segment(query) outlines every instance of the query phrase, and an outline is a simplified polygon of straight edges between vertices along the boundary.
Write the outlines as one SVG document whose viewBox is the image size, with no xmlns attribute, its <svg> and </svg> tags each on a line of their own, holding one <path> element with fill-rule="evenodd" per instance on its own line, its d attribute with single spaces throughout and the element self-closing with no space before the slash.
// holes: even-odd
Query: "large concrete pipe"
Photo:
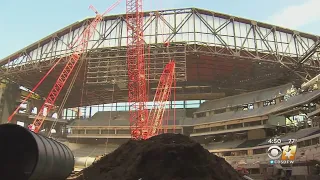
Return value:
<svg viewBox="0 0 320 180">
<path fill-rule="evenodd" d="M 52 139 L 36 134 L 21 126 L 13 124 L 2 124 L 0 127 L 0 157 L 1 161 L 0 166 L 0 179 L 9 180 L 62 180 L 66 179 L 73 170 L 74 166 L 74 157 L 71 151 L 67 146 Z"/>
</svg>

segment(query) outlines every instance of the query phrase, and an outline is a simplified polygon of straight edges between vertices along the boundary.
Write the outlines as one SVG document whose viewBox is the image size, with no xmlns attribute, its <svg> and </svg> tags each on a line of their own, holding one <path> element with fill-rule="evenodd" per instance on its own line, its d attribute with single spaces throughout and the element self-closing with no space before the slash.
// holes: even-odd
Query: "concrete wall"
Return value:
<svg viewBox="0 0 320 180">
<path fill-rule="evenodd" d="M 279 116 L 269 115 L 268 124 L 278 126 L 285 126 L 286 124 L 286 118 L 283 116 Z"/>
<path fill-rule="evenodd" d="M 266 133 L 264 129 L 256 129 L 252 130 L 249 130 L 248 133 L 248 140 L 261 139 L 266 138 Z"/>
<path fill-rule="evenodd" d="M 20 90 L 18 85 L 7 83 L 9 84 L 2 84 L 1 89 L 2 89 L 0 93 L 1 99 L 0 103 L 1 103 L 0 109 L 1 107 L 0 119 L 1 117 L 0 123 L 6 123 L 8 120 L 8 118 L 12 113 L 15 109 L 17 105 L 17 102 L 20 98 Z M 14 118 L 12 122 L 14 122 L 15 124 L 16 120 Z"/>
<path fill-rule="evenodd" d="M 292 175 L 307 175 L 308 173 L 308 167 L 306 166 L 295 166 L 293 167 L 292 168 Z"/>
</svg>

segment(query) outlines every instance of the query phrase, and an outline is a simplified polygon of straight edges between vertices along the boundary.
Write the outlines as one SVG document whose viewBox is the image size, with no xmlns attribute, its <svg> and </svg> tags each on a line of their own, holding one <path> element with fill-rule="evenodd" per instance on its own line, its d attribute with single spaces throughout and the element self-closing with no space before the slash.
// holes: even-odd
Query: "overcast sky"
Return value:
<svg viewBox="0 0 320 180">
<path fill-rule="evenodd" d="M 74 22 L 95 14 L 91 11 L 87 9 L 90 3 L 102 12 L 116 1 L 114 0 L 28 0 L 0 0 L 0 59 L 1 59 L 40 39 Z M 269 0 L 267 1 L 257 0 L 169 0 L 144 0 L 144 10 L 166 9 L 192 7 L 200 8 L 255 20 L 269 23 L 313 34 L 320 35 L 320 0 Z M 112 14 L 125 13 L 125 0 L 121 4 L 112 11 Z"/>
</svg>

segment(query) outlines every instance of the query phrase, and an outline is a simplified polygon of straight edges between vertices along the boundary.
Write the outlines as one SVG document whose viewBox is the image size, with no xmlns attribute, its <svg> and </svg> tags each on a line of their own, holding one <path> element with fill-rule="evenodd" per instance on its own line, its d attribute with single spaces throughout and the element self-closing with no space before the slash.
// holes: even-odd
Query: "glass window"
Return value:
<svg viewBox="0 0 320 180">
<path fill-rule="evenodd" d="M 117 111 L 127 111 L 125 106 L 121 106 L 123 107 L 117 107 Z"/>
<path fill-rule="evenodd" d="M 200 105 L 201 104 L 186 104 L 186 108 L 198 108 Z"/>
<path fill-rule="evenodd" d="M 184 103 L 184 101 L 172 101 L 173 106 L 174 104 L 177 105 L 183 105 Z"/>
<path fill-rule="evenodd" d="M 184 107 L 183 103 L 182 105 L 172 105 L 172 108 L 181 109 L 185 108 Z"/>
</svg>

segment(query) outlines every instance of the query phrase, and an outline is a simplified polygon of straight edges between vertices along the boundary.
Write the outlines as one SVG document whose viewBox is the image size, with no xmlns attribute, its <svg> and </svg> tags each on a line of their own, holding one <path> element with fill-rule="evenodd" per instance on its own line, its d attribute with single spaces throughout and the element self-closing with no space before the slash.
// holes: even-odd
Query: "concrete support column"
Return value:
<svg viewBox="0 0 320 180">
<path fill-rule="evenodd" d="M 58 113 L 57 111 L 57 115 L 58 119 L 63 119 L 63 114 L 64 116 L 63 112 L 64 114 L 64 110 L 62 110 L 61 113 Z"/>
<path fill-rule="evenodd" d="M 58 137 L 62 137 L 63 135 L 62 131 L 64 127 L 62 126 L 63 125 L 57 124 L 55 129 Z"/>
<path fill-rule="evenodd" d="M 256 109 L 260 107 L 260 103 L 262 102 L 256 102 L 253 104 L 254 108 L 255 109 Z"/>
<path fill-rule="evenodd" d="M 20 90 L 18 85 L 8 83 L 2 87 L 1 100 L 1 108 L 2 110 L 0 114 L 1 116 L 0 124 L 5 123 L 7 122 L 10 115 L 11 115 L 18 105 L 17 101 L 20 99 Z M 10 123 L 16 123 L 17 120 L 15 116 Z"/>
<path fill-rule="evenodd" d="M 261 139 L 266 138 L 266 131 L 263 129 L 256 129 L 248 131 L 247 138 L 248 140 Z"/>
<path fill-rule="evenodd" d="M 34 107 L 38 108 L 37 109 L 37 114 L 38 114 L 41 108 L 44 103 L 44 101 L 42 100 L 34 100 L 33 103 Z"/>
<path fill-rule="evenodd" d="M 32 99 L 28 102 L 27 109 L 27 113 L 31 114 L 34 108 L 35 106 L 36 108 L 35 103 L 34 101 L 36 100 Z"/>
<path fill-rule="evenodd" d="M 33 106 L 32 101 L 28 101 L 30 102 L 27 102 L 26 112 L 27 114 L 31 114 L 32 110 L 33 110 Z"/>
</svg>

